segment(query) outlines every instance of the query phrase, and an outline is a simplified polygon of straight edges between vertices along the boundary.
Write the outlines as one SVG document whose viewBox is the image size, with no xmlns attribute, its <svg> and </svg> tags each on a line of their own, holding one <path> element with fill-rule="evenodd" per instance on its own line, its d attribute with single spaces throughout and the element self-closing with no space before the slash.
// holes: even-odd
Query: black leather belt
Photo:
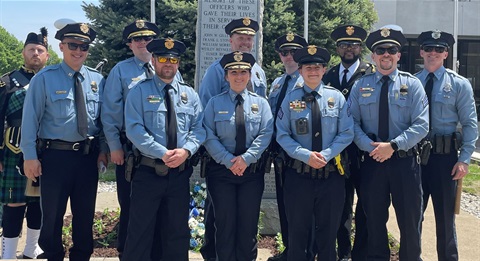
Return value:
<svg viewBox="0 0 480 261">
<path fill-rule="evenodd" d="M 61 150 L 74 151 L 78 151 L 83 150 L 83 149 L 85 145 L 85 141 L 71 142 L 59 140 L 47 140 L 46 143 L 45 148 L 48 149 Z"/>
<path fill-rule="evenodd" d="M 140 165 L 147 166 L 145 167 L 157 168 L 157 170 L 159 166 L 165 166 L 166 169 L 167 171 L 171 168 L 167 167 L 166 167 L 164 162 L 160 159 L 155 159 L 144 156 L 142 156 L 140 161 Z M 188 164 L 188 160 L 189 162 L 188 158 L 186 161 L 181 164 L 177 167 L 179 171 L 183 171 L 186 167 Z"/>
<path fill-rule="evenodd" d="M 296 159 L 293 159 L 286 165 L 296 170 L 298 174 L 305 175 L 310 175 L 312 179 L 327 179 L 329 175 L 330 172 L 336 172 L 337 168 L 332 164 L 328 163 L 323 168 L 317 169 L 313 168 L 307 164 L 301 161 Z"/>
</svg>

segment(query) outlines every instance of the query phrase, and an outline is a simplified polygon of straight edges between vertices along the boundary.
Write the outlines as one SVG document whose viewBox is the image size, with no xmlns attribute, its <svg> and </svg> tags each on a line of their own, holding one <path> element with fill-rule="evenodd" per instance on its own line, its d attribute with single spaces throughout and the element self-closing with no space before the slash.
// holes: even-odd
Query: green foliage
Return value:
<svg viewBox="0 0 480 261">
<path fill-rule="evenodd" d="M 20 68 L 23 63 L 23 58 L 21 54 L 23 47 L 23 43 L 17 39 L 11 34 L 6 31 L 6 29 L 0 26 L 0 76 L 15 69 Z"/>
<path fill-rule="evenodd" d="M 279 253 L 282 253 L 285 249 L 286 248 L 283 242 L 282 234 L 279 232 L 278 232 L 275 237 L 276 248 Z"/>
<path fill-rule="evenodd" d="M 260 211 L 259 216 L 259 220 L 257 226 L 257 240 L 260 240 L 262 236 L 261 236 L 260 232 L 263 230 L 264 226 L 263 220 L 265 213 L 262 211 Z"/>
<path fill-rule="evenodd" d="M 469 173 L 464 177 L 462 185 L 463 185 L 463 191 L 472 194 L 476 195 L 480 195 L 480 166 L 476 164 L 472 163 L 469 167 Z"/>
</svg>

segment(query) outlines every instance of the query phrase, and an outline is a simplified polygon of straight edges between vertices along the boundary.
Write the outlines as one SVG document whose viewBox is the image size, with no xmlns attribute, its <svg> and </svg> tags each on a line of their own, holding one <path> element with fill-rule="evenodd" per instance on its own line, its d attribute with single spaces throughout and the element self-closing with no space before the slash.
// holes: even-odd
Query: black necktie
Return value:
<svg viewBox="0 0 480 261">
<path fill-rule="evenodd" d="M 312 117 L 311 121 L 312 125 L 312 151 L 316 151 L 318 152 L 322 151 L 322 133 L 321 118 L 321 114 L 320 107 L 318 103 L 316 98 L 319 94 L 315 91 L 310 92 L 313 96 L 311 107 L 312 109 Z"/>
<path fill-rule="evenodd" d="M 275 121 L 276 123 L 276 118 L 278 114 L 279 109 L 281 106 L 281 104 L 284 99 L 286 92 L 288 88 L 288 83 L 291 78 L 290 74 L 285 77 L 285 80 L 282 86 L 282 88 L 279 95 L 277 100 L 275 112 L 274 119 L 274 127 L 276 130 Z"/>
<path fill-rule="evenodd" d="M 379 109 L 378 132 L 378 136 L 380 140 L 386 142 L 389 136 L 389 113 L 388 94 L 389 76 L 383 76 L 382 79 L 383 84 L 382 84 L 380 96 Z"/>
<path fill-rule="evenodd" d="M 348 69 L 344 69 L 343 74 L 344 72 L 341 84 L 342 90 L 347 88 L 348 84 L 347 75 L 349 71 Z"/>
<path fill-rule="evenodd" d="M 429 117 L 431 120 L 432 105 L 431 101 L 432 99 L 433 83 L 435 76 L 433 73 L 429 73 L 427 76 L 427 81 L 425 87 L 425 91 L 427 95 L 429 106 Z M 431 121 L 430 122 L 429 126 L 431 127 L 432 126 Z"/>
<path fill-rule="evenodd" d="M 235 156 L 237 156 L 243 154 L 246 150 L 245 145 L 246 147 L 246 133 L 245 126 L 244 111 L 242 103 L 243 102 L 243 98 L 240 93 L 236 96 L 237 104 L 236 102 L 235 113 L 236 137 Z"/>
<path fill-rule="evenodd" d="M 73 77 L 75 81 L 74 87 L 75 91 L 74 93 L 75 95 L 74 99 L 75 99 L 76 114 L 77 122 L 78 133 L 84 138 L 87 138 L 88 126 L 86 108 L 85 99 L 82 85 L 79 72 L 75 72 L 74 76 Z"/>
<path fill-rule="evenodd" d="M 177 123 L 174 102 L 170 95 L 169 90 L 174 88 L 169 84 L 168 83 L 165 87 L 165 99 L 167 110 L 167 144 L 167 149 L 171 150 L 177 148 Z"/>
<path fill-rule="evenodd" d="M 146 78 L 151 79 L 153 76 L 153 72 L 149 62 L 148 62 L 144 64 L 145 74 L 146 72 Z"/>
</svg>

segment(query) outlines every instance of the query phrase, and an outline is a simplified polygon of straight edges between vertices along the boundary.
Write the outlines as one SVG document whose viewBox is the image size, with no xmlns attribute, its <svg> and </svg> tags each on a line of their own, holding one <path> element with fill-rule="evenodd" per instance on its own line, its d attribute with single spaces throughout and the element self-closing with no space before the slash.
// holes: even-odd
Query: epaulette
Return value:
<svg viewBox="0 0 480 261">
<path fill-rule="evenodd" d="M 189 85 L 189 84 L 185 82 L 180 81 L 178 82 L 180 85 L 184 85 L 184 86 L 192 88 L 193 87 Z"/>
<path fill-rule="evenodd" d="M 447 73 L 459 78 L 466 80 L 468 80 L 468 79 L 454 71 L 450 69 L 446 68 L 446 71 Z"/>
<path fill-rule="evenodd" d="M 249 94 L 253 96 L 259 97 L 261 96 L 256 93 L 252 91 L 248 91 Z"/>
<path fill-rule="evenodd" d="M 303 88 L 304 85 L 303 81 L 302 83 L 298 83 L 294 86 L 293 90 L 301 88 Z"/>
<path fill-rule="evenodd" d="M 339 93 L 343 95 L 343 93 L 341 91 L 334 87 L 328 85 L 324 85 L 325 88 L 330 90 L 334 90 L 334 91 Z"/>
<path fill-rule="evenodd" d="M 404 71 L 398 71 L 398 74 L 401 75 L 407 76 L 410 77 L 415 77 L 415 76 L 408 72 Z"/>
<path fill-rule="evenodd" d="M 61 68 L 61 64 L 53 64 L 55 65 L 50 65 L 45 67 L 36 74 L 37 75 L 39 75 L 47 72 L 48 71 L 56 70 Z"/>
</svg>

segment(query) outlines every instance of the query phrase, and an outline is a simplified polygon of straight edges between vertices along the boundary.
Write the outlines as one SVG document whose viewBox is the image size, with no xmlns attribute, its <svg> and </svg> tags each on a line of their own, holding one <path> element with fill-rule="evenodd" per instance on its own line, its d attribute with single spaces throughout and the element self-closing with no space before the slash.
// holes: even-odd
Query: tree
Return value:
<svg viewBox="0 0 480 261">
<path fill-rule="evenodd" d="M 124 26 L 132 22 L 136 19 L 147 19 L 150 15 L 150 6 L 146 4 L 138 4 L 138 1 L 130 0 L 101 0 L 98 6 L 84 3 L 82 7 L 93 26 L 98 32 L 97 40 L 94 47 L 90 50 L 91 57 L 88 62 L 92 66 L 103 58 L 107 58 L 109 62 L 104 69 L 106 73 L 118 62 L 133 55 L 122 41 L 121 37 Z M 309 37 L 310 43 L 327 48 L 334 57 L 335 55 L 335 44 L 330 38 L 330 32 L 338 26 L 347 23 L 352 23 L 362 26 L 368 31 L 377 19 L 377 15 L 371 0 L 309 0 Z M 276 38 L 291 31 L 303 35 L 304 0 L 264 0 L 263 39 L 263 66 L 270 82 L 282 73 L 283 69 L 279 58 L 274 49 L 274 45 Z M 188 83 L 194 83 L 195 61 L 194 57 L 196 37 L 197 0 L 165 0 L 156 2 L 156 23 L 162 31 L 161 37 L 171 36 L 184 42 L 187 47 L 187 51 L 179 68 Z M 340 58 L 336 57 L 332 60 L 332 64 L 338 63 Z"/>
<path fill-rule="evenodd" d="M 21 67 L 23 63 L 23 58 L 21 53 L 23 49 L 23 42 L 20 41 L 11 34 L 6 31 L 6 29 L 0 26 L 0 75 L 11 71 L 17 69 Z M 50 57 L 46 65 L 56 64 L 61 62 L 61 60 L 58 56 L 52 49 L 49 44 L 49 51 Z"/>
</svg>

